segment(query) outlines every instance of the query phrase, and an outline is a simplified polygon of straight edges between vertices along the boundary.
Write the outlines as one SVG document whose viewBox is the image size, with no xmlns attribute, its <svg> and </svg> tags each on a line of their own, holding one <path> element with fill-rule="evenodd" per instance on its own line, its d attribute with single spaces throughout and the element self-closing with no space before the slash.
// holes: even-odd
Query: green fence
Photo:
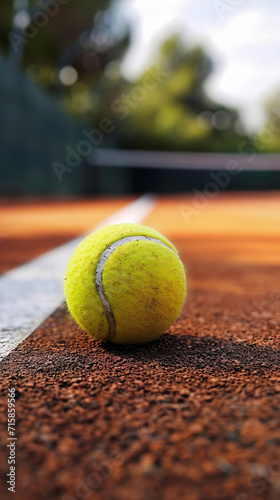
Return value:
<svg viewBox="0 0 280 500">
<path fill-rule="evenodd" d="M 66 154 L 65 149 L 67 145 L 75 145 L 79 139 L 79 127 L 66 116 L 55 98 L 45 92 L 34 84 L 30 82 L 18 68 L 14 67 L 0 55 L 0 136 L 1 143 L 0 156 L 0 194 L 4 195 L 55 194 L 73 194 L 81 192 L 81 172 L 77 169 L 64 179 L 63 182 L 59 182 L 52 168 L 52 161 L 58 161 L 63 162 Z"/>
</svg>

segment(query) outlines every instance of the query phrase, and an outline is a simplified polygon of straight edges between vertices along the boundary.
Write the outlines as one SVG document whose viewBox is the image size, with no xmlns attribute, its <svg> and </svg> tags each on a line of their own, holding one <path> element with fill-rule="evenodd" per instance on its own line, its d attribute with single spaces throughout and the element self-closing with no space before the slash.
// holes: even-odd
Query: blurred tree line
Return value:
<svg viewBox="0 0 280 500">
<path fill-rule="evenodd" d="M 202 48 L 188 48 L 176 37 L 167 40 L 160 49 L 152 66 L 136 82 L 128 82 L 121 76 L 120 65 L 130 41 L 129 27 L 122 23 L 115 7 L 117 2 L 94 0 L 43 0 L 39 1 L 11 0 L 1 7 L 1 36 L 0 41 L 3 52 L 11 54 L 15 61 L 22 48 L 22 61 L 18 61 L 30 82 L 36 82 L 50 93 L 58 96 L 66 110 L 88 126 L 96 127 L 103 117 L 111 118 L 117 124 L 115 132 L 106 144 L 127 148 L 179 150 L 222 151 L 236 151 L 239 140 L 235 125 L 238 121 L 237 112 L 212 101 L 206 96 L 203 86 L 212 71 L 212 64 Z M 144 86 L 150 72 L 158 74 L 158 80 L 154 78 L 155 85 Z M 68 70 L 69 81 L 60 79 L 64 67 Z M 160 72 L 167 74 L 160 80 Z M 14 23 L 11 29 L 13 15 Z"/>
<path fill-rule="evenodd" d="M 236 151 L 241 138 L 236 131 L 239 121 L 238 113 L 234 110 L 212 101 L 207 96 L 204 90 L 204 84 L 212 71 L 212 63 L 201 47 L 187 48 L 178 37 L 172 37 L 163 44 L 155 58 L 154 64 L 144 72 L 137 81 L 130 83 L 121 78 L 120 74 L 106 75 L 108 80 L 114 81 L 112 88 L 102 100 L 100 115 L 112 115 L 112 110 L 119 119 L 117 130 L 118 143 L 122 148 L 157 150 L 192 151 Z M 110 81 L 106 84 L 110 88 Z"/>
<path fill-rule="evenodd" d="M 117 0 L 7 0 L 0 5 L 0 84 L 2 89 L 0 104 L 3 111 L 0 121 L 0 131 L 4 142 L 1 177 L 5 188 L 15 192 L 20 192 L 32 185 L 41 192 L 70 192 L 82 190 L 82 182 L 88 183 L 85 168 L 75 171 L 60 187 L 50 167 L 53 160 L 64 162 L 66 145 L 75 148 L 76 143 L 82 140 L 81 132 L 84 127 L 98 129 L 100 123 L 105 117 L 113 124 L 114 131 L 104 137 L 101 147 L 156 150 L 237 152 L 244 133 L 237 111 L 209 99 L 204 89 L 205 82 L 213 70 L 213 64 L 202 47 L 187 47 L 178 36 L 166 40 L 155 56 L 150 67 L 134 82 L 127 81 L 122 75 L 121 64 L 130 43 L 130 28 L 121 18 Z M 256 137 L 246 139 L 258 151 L 278 151 L 280 127 L 276 128 L 275 105 L 272 102 L 268 127 Z"/>
</svg>

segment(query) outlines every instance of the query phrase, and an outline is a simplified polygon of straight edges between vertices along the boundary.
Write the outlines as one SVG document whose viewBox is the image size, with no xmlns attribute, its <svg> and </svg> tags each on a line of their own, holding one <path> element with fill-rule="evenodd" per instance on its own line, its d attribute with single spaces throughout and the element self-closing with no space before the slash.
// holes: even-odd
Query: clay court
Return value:
<svg viewBox="0 0 280 500">
<path fill-rule="evenodd" d="M 198 500 L 278 500 L 280 495 L 280 444 L 279 421 L 280 395 L 279 355 L 280 311 L 280 194 L 264 193 L 222 194 L 205 202 L 203 207 L 193 213 L 194 203 L 192 195 L 173 197 L 156 197 L 149 212 L 142 221 L 165 235 L 176 247 L 185 266 L 188 280 L 188 295 L 182 314 L 174 325 L 158 340 L 144 346 L 118 346 L 95 340 L 82 331 L 71 318 L 64 303 L 1 361 L 1 445 L 0 449 L 1 499 L 14 498 L 21 500 L 145 500 L 177 499 Z M 135 200 L 131 197 L 92 201 L 54 202 L 2 202 L 0 206 L 1 232 L 1 272 L 5 273 L 89 231 Z M 14 388 L 16 397 L 16 493 L 7 492 L 8 453 L 7 442 L 7 406 L 8 388 Z"/>
</svg>

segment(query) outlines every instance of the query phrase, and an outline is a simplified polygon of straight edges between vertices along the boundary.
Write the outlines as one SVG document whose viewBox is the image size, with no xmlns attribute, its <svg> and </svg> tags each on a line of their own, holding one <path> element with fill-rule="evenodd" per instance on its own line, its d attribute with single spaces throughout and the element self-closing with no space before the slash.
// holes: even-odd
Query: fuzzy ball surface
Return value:
<svg viewBox="0 0 280 500">
<path fill-rule="evenodd" d="M 118 344 L 139 344 L 151 341 L 158 337 L 172 325 L 180 313 L 186 297 L 186 277 L 183 265 L 174 246 L 164 237 L 152 228 L 137 224 L 124 223 L 102 227 L 84 239 L 74 252 L 67 267 L 64 288 L 68 309 L 76 321 L 84 330 L 97 339 L 109 340 Z"/>
</svg>

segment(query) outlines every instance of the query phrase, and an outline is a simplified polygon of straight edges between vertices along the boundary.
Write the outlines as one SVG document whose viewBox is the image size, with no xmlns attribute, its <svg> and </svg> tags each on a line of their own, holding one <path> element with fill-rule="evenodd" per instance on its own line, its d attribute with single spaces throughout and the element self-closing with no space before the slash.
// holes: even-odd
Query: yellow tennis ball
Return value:
<svg viewBox="0 0 280 500">
<path fill-rule="evenodd" d="M 103 227 L 85 238 L 78 246 L 69 262 L 64 283 L 65 294 L 69 310 L 79 325 L 86 331 L 97 339 L 109 340 L 114 343 L 123 344 L 139 344 L 148 342 L 158 337 L 169 328 L 180 314 L 186 295 L 186 279 L 183 265 L 173 245 L 164 237 L 152 228 L 143 225 L 126 223 Z"/>
</svg>

